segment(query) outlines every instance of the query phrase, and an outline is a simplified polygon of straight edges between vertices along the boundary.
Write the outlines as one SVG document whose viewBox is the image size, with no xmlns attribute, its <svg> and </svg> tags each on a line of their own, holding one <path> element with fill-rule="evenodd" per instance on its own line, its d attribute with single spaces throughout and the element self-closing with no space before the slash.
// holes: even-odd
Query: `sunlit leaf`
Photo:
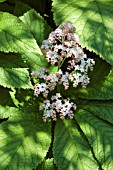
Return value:
<svg viewBox="0 0 113 170">
<path fill-rule="evenodd" d="M 30 170 L 38 165 L 44 158 L 45 157 L 50 145 L 51 140 L 50 133 L 50 122 L 49 124 L 45 124 L 42 122 L 42 118 L 35 114 L 30 112 L 26 112 L 22 110 L 17 114 L 16 115 L 14 110 L 13 109 L 11 114 L 14 114 L 13 116 L 9 118 L 7 122 L 3 122 L 0 127 L 0 168 L 1 170 L 8 169 L 16 169 L 21 170 L 25 169 Z"/>
<path fill-rule="evenodd" d="M 15 16 L 6 12 L 0 12 L 0 47 L 0 51 L 7 52 L 17 52 L 21 54 L 23 58 L 27 63 L 30 68 L 32 69 L 37 68 L 41 65 L 46 65 L 45 58 L 42 54 L 42 53 L 39 47 L 29 29 L 24 23 Z"/>
<path fill-rule="evenodd" d="M 26 89 L 27 88 L 33 88 L 33 86 L 31 84 L 28 70 L 25 68 L 11 68 L 13 69 L 8 68 L 4 68 L 0 67 L 0 85 L 4 86 L 5 87 L 12 88 L 10 87 L 22 88 Z"/>
<path fill-rule="evenodd" d="M 18 113 L 20 111 L 18 109 L 14 107 L 4 106 L 0 105 L 0 119 L 7 118 L 11 116 L 12 115 L 13 117 L 13 115 Z"/>
<path fill-rule="evenodd" d="M 29 28 L 34 37 L 37 41 L 40 46 L 41 46 L 43 40 L 46 39 L 47 35 L 48 37 L 48 32 L 49 34 L 51 30 L 50 26 L 48 26 L 46 22 L 42 16 L 40 16 L 40 14 L 36 12 L 36 11 L 32 9 L 33 10 L 31 10 L 27 12 L 22 16 L 20 18 Z"/>
<path fill-rule="evenodd" d="M 80 170 L 84 169 L 85 170 L 89 170 L 93 169 L 97 170 L 98 168 L 98 164 L 94 159 L 91 152 L 91 149 L 87 142 L 77 129 L 76 122 L 75 124 L 74 120 L 68 120 L 70 119 L 63 121 L 61 121 L 57 122 L 55 130 L 54 140 L 53 153 L 54 151 L 55 162 L 60 170 L 67 170 L 65 169 L 72 170 L 76 170 L 74 169 Z"/>
</svg>

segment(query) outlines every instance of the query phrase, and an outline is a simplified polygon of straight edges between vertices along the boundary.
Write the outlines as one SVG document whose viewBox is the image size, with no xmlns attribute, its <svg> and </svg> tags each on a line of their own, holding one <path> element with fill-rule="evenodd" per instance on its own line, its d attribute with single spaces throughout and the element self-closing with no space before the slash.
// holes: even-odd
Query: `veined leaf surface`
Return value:
<svg viewBox="0 0 113 170">
<path fill-rule="evenodd" d="M 42 16 L 34 10 L 33 9 L 27 12 L 22 16 L 20 18 L 29 28 L 29 29 L 34 37 L 37 41 L 40 46 L 41 46 L 43 40 L 46 39 L 51 30 L 50 26 L 48 26 L 46 22 Z"/>
<path fill-rule="evenodd" d="M 85 135 L 88 140 L 90 144 L 93 149 L 94 154 L 98 161 L 101 165 L 104 170 L 112 170 L 113 168 L 113 127 L 110 123 L 106 122 L 106 114 L 108 117 L 107 119 L 109 119 L 111 113 L 110 109 L 112 109 L 113 111 L 113 108 L 109 106 L 105 108 L 104 106 L 103 111 L 103 117 L 102 114 L 102 105 L 100 108 L 96 108 L 96 105 L 95 108 L 96 109 L 93 108 L 93 114 L 92 111 L 91 109 L 88 110 L 80 109 L 76 115 L 75 113 L 75 118 L 76 118 L 82 130 L 85 134 Z M 101 116 L 98 117 L 96 114 L 96 112 L 97 110 L 101 112 Z M 95 116 L 94 113 L 93 115 L 95 109 L 95 111 Z M 105 117 L 105 121 L 104 119 Z M 112 103 L 113 105 L 113 102 Z M 99 113 L 98 114 L 99 116 Z"/>
<path fill-rule="evenodd" d="M 11 68 L 13 69 L 8 68 L 4 68 L 0 67 L 0 85 L 1 85 L 5 87 L 12 88 L 10 87 L 19 88 L 25 88 L 23 89 L 29 88 L 33 88 L 33 86 L 31 84 L 28 70 L 25 68 Z"/>
<path fill-rule="evenodd" d="M 23 57 L 23 58 L 27 63 L 30 68 L 31 69 L 33 70 L 38 68 L 41 65 L 46 65 L 45 58 L 42 54 L 42 53 L 39 47 L 29 29 L 24 23 L 15 16 L 6 12 L 0 12 L 0 51 L 7 52 L 13 52 L 20 53 Z M 42 61 L 43 59 L 43 63 Z"/>
<path fill-rule="evenodd" d="M 13 112 L 14 115 L 9 118 L 8 121 L 2 123 L 0 127 L 0 169 L 3 170 L 15 169 L 22 170 L 31 170 L 31 169 L 36 167 L 44 158 L 45 157 L 50 145 L 51 140 L 50 133 L 50 123 L 48 124 L 44 124 L 41 117 L 40 116 L 33 113 L 21 110 L 18 114 L 15 114 L 15 109 Z"/>
<path fill-rule="evenodd" d="M 0 44 L 0 51 L 9 52 L 24 52 L 22 51 L 31 52 L 39 52 L 41 54 L 40 50 L 35 40 L 27 27 L 15 16 L 6 12 L 0 12 Z"/>
<path fill-rule="evenodd" d="M 76 123 L 72 120 L 66 119 L 68 120 L 57 122 L 55 131 L 54 142 L 53 150 L 55 159 L 55 163 L 57 164 L 59 170 L 76 170 L 74 169 L 80 170 L 84 169 L 85 170 L 89 170 L 93 169 L 98 170 L 98 164 L 93 157 L 91 151 L 91 149 L 87 142 L 77 129 Z"/>
<path fill-rule="evenodd" d="M 20 111 L 18 109 L 14 107 L 4 106 L 0 105 L 0 119 L 2 119 L 10 117 L 12 115 L 13 117 L 13 115 L 18 113 Z"/>
</svg>

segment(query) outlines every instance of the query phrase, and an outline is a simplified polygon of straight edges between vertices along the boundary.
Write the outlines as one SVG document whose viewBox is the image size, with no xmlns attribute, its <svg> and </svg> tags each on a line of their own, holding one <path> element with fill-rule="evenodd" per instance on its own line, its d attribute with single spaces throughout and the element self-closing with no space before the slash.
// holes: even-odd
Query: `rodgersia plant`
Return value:
<svg viewBox="0 0 113 170">
<path fill-rule="evenodd" d="M 40 110 L 44 110 L 43 118 L 45 122 L 48 117 L 50 117 L 56 121 L 57 119 L 57 115 L 59 114 L 61 119 L 64 119 L 67 115 L 72 119 L 74 115 L 73 112 L 77 108 L 75 103 L 71 102 L 69 98 L 65 99 L 63 97 L 59 90 L 59 85 L 63 85 L 66 91 L 69 87 L 71 83 L 75 89 L 80 83 L 82 86 L 82 88 L 86 88 L 90 81 L 90 79 L 88 76 L 88 69 L 93 70 L 93 66 L 95 63 L 94 59 L 87 58 L 87 56 L 83 51 L 82 47 L 80 45 L 79 41 L 79 37 L 73 32 L 75 32 L 75 28 L 70 21 L 66 22 L 63 22 L 56 30 L 51 32 L 48 39 L 43 41 L 41 48 L 43 53 L 46 57 L 47 63 L 48 61 L 51 65 L 56 67 L 56 72 L 54 73 L 48 73 L 50 72 L 46 68 L 42 68 L 38 71 L 32 72 L 32 74 L 35 78 L 39 78 L 41 81 L 34 85 L 35 89 L 34 94 L 38 97 L 41 93 L 45 99 L 44 102 L 40 107 Z M 52 90 L 53 92 L 53 90 L 57 91 L 57 93 L 51 96 L 49 95 Z M 63 67 L 63 66 L 67 61 L 67 65 L 64 72 Z"/>
<path fill-rule="evenodd" d="M 30 1 L 26 0 L 0 0 L 0 170 L 113 170 L 113 79 L 113 0 L 108 0 L 89 1 L 83 0 L 34 0 Z"/>
</svg>

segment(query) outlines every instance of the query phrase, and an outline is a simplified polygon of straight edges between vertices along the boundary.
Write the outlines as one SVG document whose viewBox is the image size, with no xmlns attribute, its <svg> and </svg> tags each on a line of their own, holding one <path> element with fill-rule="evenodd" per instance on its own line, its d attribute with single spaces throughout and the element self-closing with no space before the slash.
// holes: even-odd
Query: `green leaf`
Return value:
<svg viewBox="0 0 113 170">
<path fill-rule="evenodd" d="M 26 12 L 30 10 L 32 8 L 27 4 L 19 1 L 15 1 L 15 5 L 14 12 L 13 14 L 17 16 L 21 16 L 22 15 Z"/>
<path fill-rule="evenodd" d="M 46 66 L 47 64 L 45 63 L 47 63 L 44 56 L 43 56 L 41 51 L 36 41 L 33 37 L 33 36 L 30 32 L 29 28 L 16 17 L 14 15 L 4 12 L 0 12 L 0 47 L 0 51 L 7 52 L 16 52 L 20 53 L 23 58 L 26 62 L 30 68 L 31 69 L 35 69 L 39 67 L 41 65 Z"/>
<path fill-rule="evenodd" d="M 42 1 L 37 0 L 39 1 L 35 0 L 30 1 L 28 0 L 23 0 L 25 1 L 21 0 L 16 0 L 22 3 L 20 4 L 23 6 L 23 7 L 19 6 L 18 7 L 22 8 L 22 9 L 22 10 L 26 10 L 26 8 L 24 5 L 22 5 L 23 3 L 23 2 L 27 5 L 28 5 L 37 11 L 42 14 L 44 14 L 48 11 L 47 6 L 49 9 L 49 6 L 51 2 L 46 0 L 40 0 Z M 14 1 L 15 3 L 15 0 L 8 0 L 10 1 Z M 23 9 L 24 8 L 25 7 L 25 9 Z"/>
<path fill-rule="evenodd" d="M 100 83 L 96 82 L 96 84 L 94 81 L 93 85 L 88 87 L 89 88 L 83 89 L 82 89 L 79 91 L 77 92 L 79 93 L 78 96 L 82 98 L 92 99 L 105 100 L 113 99 L 113 70 L 111 70 L 111 72 L 107 75 L 109 76 L 106 76 L 105 80 L 104 80 L 101 82 Z"/>
<path fill-rule="evenodd" d="M 82 47 L 87 47 L 87 49 L 92 50 L 98 54 L 103 58 L 109 63 L 113 65 L 113 16 L 113 4 L 112 0 L 99 0 L 97 1 L 93 0 L 89 1 L 83 0 L 79 1 L 79 0 L 53 0 L 53 4 L 54 19 L 57 25 L 58 25 L 62 22 L 67 21 L 72 21 L 77 30 L 77 33 L 80 37 Z"/>
<path fill-rule="evenodd" d="M 52 157 L 51 159 L 47 159 L 42 162 L 35 170 L 58 170 L 54 164 L 54 159 Z M 33 170 L 34 170 L 34 169 L 33 168 Z"/>
<path fill-rule="evenodd" d="M 27 64 L 24 62 L 19 54 L 11 53 L 6 53 L 0 52 L 0 67 L 9 68 L 22 68 L 20 67 L 25 68 L 27 68 Z"/>
<path fill-rule="evenodd" d="M 0 0 L 0 4 L 1 3 L 5 1 L 7 0 Z"/>
<path fill-rule="evenodd" d="M 12 100 L 13 100 L 13 102 L 16 107 L 23 106 L 23 103 L 18 101 L 19 100 L 15 97 L 16 93 L 16 89 L 14 88 L 10 89 L 13 90 L 9 92 Z M 23 93 L 23 95 L 24 95 L 24 94 Z"/>
<path fill-rule="evenodd" d="M 37 52 L 41 54 L 40 50 L 28 28 L 16 17 L 13 15 L 6 12 L 0 12 L 0 38 L 1 36 L 0 43 L 0 51 L 9 52 L 31 52 Z"/>
<path fill-rule="evenodd" d="M 46 39 L 47 35 L 48 37 L 48 31 L 50 34 L 51 29 L 47 24 L 43 17 L 33 9 L 31 9 L 31 10 L 27 12 L 22 16 L 20 18 L 28 27 L 30 30 L 32 34 L 37 41 L 40 46 L 41 46 L 43 40 Z"/>
<path fill-rule="evenodd" d="M 98 164 L 94 159 L 91 152 L 91 149 L 87 142 L 77 129 L 76 123 L 74 120 L 70 120 L 68 119 L 66 120 L 57 122 L 55 130 L 54 143 L 53 150 L 55 159 L 55 163 L 57 164 L 59 170 L 67 170 L 65 169 L 72 170 L 76 170 L 74 169 L 80 170 L 84 169 L 85 170 L 89 170 L 93 169 L 97 170 L 98 168 Z"/>
<path fill-rule="evenodd" d="M 45 162 L 45 170 L 55 170 L 55 168 L 53 162 L 53 158 L 49 159 L 48 158 Z"/>
<path fill-rule="evenodd" d="M 11 68 L 13 69 L 8 68 L 4 68 L 0 67 L 0 85 L 4 86 L 5 87 L 12 88 L 10 87 L 21 88 L 25 89 L 28 88 L 33 88 L 33 86 L 31 84 L 28 70 L 25 68 Z"/>
<path fill-rule="evenodd" d="M 76 118 L 78 122 L 80 127 L 84 133 L 91 146 L 93 149 L 94 154 L 98 161 L 102 166 L 103 169 L 106 170 L 112 170 L 113 168 L 113 126 L 105 120 L 100 118 L 93 114 L 91 110 L 87 110 L 87 111 L 83 109 L 79 109 L 77 114 L 75 114 L 75 118 Z M 109 110 L 108 106 L 106 109 L 104 106 L 103 111 L 103 117 L 107 118 L 106 117 L 107 114 L 109 118 L 110 116 L 111 111 L 110 110 L 111 108 L 113 112 L 113 110 L 111 107 Z M 102 116 L 102 112 L 101 110 L 102 106 L 99 108 L 95 109 L 95 114 L 97 110 L 101 112 L 101 116 Z M 113 106 L 113 101 L 112 104 Z M 106 111 L 106 115 L 105 113 Z"/>
<path fill-rule="evenodd" d="M 44 55 L 40 55 L 34 52 L 30 53 L 26 53 L 28 52 L 21 54 L 22 57 L 26 62 L 28 66 L 31 70 L 40 70 L 40 67 L 47 67 L 48 65 L 47 60 L 46 62 L 46 57 Z"/>
<path fill-rule="evenodd" d="M 0 105 L 6 106 L 6 105 L 10 106 L 14 106 L 14 104 L 10 96 L 9 91 L 10 93 L 9 89 L 5 88 L 0 86 Z"/>
<path fill-rule="evenodd" d="M 3 122 L 1 125 L 0 130 L 0 169 L 2 170 L 6 169 L 31 170 L 31 169 L 36 167 L 44 158 L 45 157 L 50 145 L 51 139 L 50 133 L 51 133 L 50 123 L 46 123 L 46 124 L 42 121 L 42 117 L 40 118 L 36 112 L 36 115 L 29 112 L 25 112 L 22 110 L 19 111 L 21 112 L 17 114 L 16 115 L 14 111 L 14 116 L 10 117 L 7 122 Z"/>
<path fill-rule="evenodd" d="M 0 105 L 0 119 L 7 118 L 14 115 L 15 114 L 16 114 L 20 111 L 16 108 L 14 107 L 5 106 L 4 108 L 4 106 Z"/>
<path fill-rule="evenodd" d="M 83 102 L 80 106 L 80 108 L 84 109 L 84 110 L 89 112 L 95 115 L 104 120 L 109 122 L 109 123 L 113 124 L 113 100 L 109 100 L 111 101 L 89 101 L 83 104 Z"/>
<path fill-rule="evenodd" d="M 58 66 L 50 66 L 49 69 L 49 74 L 54 73 L 56 73 L 58 70 Z"/>
<path fill-rule="evenodd" d="M 14 6 L 9 3 L 5 2 L 7 3 L 0 3 L 0 11 L 2 11 L 6 12 L 6 11 L 10 13 L 13 13 L 14 9 Z"/>
</svg>

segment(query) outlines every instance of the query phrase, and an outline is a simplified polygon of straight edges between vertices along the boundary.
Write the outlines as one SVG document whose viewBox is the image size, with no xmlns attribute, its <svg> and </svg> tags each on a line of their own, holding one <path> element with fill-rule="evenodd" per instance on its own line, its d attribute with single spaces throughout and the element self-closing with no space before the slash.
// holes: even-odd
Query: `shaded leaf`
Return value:
<svg viewBox="0 0 113 170">
<path fill-rule="evenodd" d="M 9 68 L 22 68 L 20 67 L 25 68 L 27 68 L 27 64 L 23 61 L 20 55 L 15 53 L 6 53 L 0 52 L 0 67 Z"/>
<path fill-rule="evenodd" d="M 99 101 L 87 101 L 89 102 L 82 104 L 81 102 L 80 108 L 84 109 L 84 110 L 89 112 L 95 115 L 96 117 L 97 115 L 99 119 L 100 118 L 104 120 L 109 122 L 109 123 L 113 124 L 113 101 L 111 100 L 109 101 L 101 101 L 103 102 Z"/>
<path fill-rule="evenodd" d="M 38 165 L 44 158 L 45 157 L 49 147 L 51 141 L 50 132 L 50 122 L 49 124 L 45 124 L 42 122 L 42 118 L 39 117 L 37 112 L 37 116 L 33 113 L 32 115 L 31 112 L 25 112 L 22 110 L 19 111 L 21 112 L 17 114 L 16 115 L 14 111 L 14 116 L 10 117 L 7 122 L 3 122 L 1 125 L 0 130 L 0 168 L 1 170 L 8 169 L 13 169 L 24 170 L 22 169 L 30 170 Z"/>
<path fill-rule="evenodd" d="M 80 0 L 69 0 L 71 1 L 66 0 L 62 1 L 63 0 L 53 0 L 54 19 L 57 25 L 65 21 L 72 21 L 74 25 L 77 29 L 77 33 L 80 37 L 82 47 L 87 47 L 87 49 L 92 50 L 98 54 L 102 57 L 108 62 L 112 65 L 113 65 L 113 55 L 112 57 L 113 51 L 113 5 L 112 0 L 100 0 L 96 1 L 94 0 L 88 1 L 84 0 L 78 1 Z"/>
<path fill-rule="evenodd" d="M 28 4 L 24 3 L 23 4 L 23 0 L 22 2 L 20 1 L 15 1 L 14 15 L 19 16 L 23 15 L 23 14 L 31 9 L 31 8 Z"/>
<path fill-rule="evenodd" d="M 33 88 L 33 86 L 31 84 L 28 70 L 25 68 L 11 68 L 13 69 L 8 68 L 4 68 L 0 67 L 0 85 L 4 86 L 5 87 L 12 88 L 10 87 L 22 88 L 26 89 L 27 88 Z"/>
<path fill-rule="evenodd" d="M 86 89 L 82 89 L 79 91 L 77 92 L 79 93 L 78 96 L 82 98 L 92 99 L 105 100 L 113 99 L 113 70 L 111 70 L 109 74 L 108 73 L 108 77 L 107 75 L 104 80 L 99 82 L 98 84 L 98 81 L 93 83 L 93 84 Z"/>
<path fill-rule="evenodd" d="M 10 106 L 14 106 L 14 104 L 10 96 L 10 92 L 9 94 L 10 91 L 11 90 L 0 86 L 0 105 L 6 106 L 6 105 Z"/>
<path fill-rule="evenodd" d="M 91 152 L 91 149 L 87 142 L 77 129 L 76 123 L 72 120 L 66 119 L 68 120 L 57 122 L 55 130 L 54 143 L 53 150 L 54 154 L 55 162 L 57 165 L 59 170 L 67 170 L 65 169 L 72 170 L 76 170 L 74 169 L 81 170 L 81 169 L 88 170 L 94 169 L 97 170 L 98 168 L 98 164 L 94 159 Z"/>
<path fill-rule="evenodd" d="M 2 11 L 6 12 L 6 11 L 10 13 L 13 13 L 14 10 L 14 6 L 8 3 L 0 3 L 0 11 Z"/>
<path fill-rule="evenodd" d="M 45 0 L 38 1 L 36 0 L 28 1 L 30 0 L 24 0 L 24 3 L 27 5 L 28 5 L 40 13 L 44 14 L 45 12 L 45 8 L 46 10 L 47 12 L 46 6 L 47 8 L 47 1 Z M 24 4 L 23 3 L 23 0 L 16 0 L 22 3 L 20 4 Z M 11 1 L 16 1 L 14 0 L 8 0 Z M 25 6 L 25 9 L 21 9 L 23 10 L 27 9 L 26 8 Z M 21 8 L 21 6 L 19 6 L 20 8 Z M 25 10 L 24 12 L 26 12 Z M 25 5 L 23 5 L 23 6 L 24 6 Z M 22 7 L 22 8 L 23 8 L 24 7 Z"/>
<path fill-rule="evenodd" d="M 76 115 L 75 113 L 75 118 L 76 118 L 82 130 L 85 134 L 90 144 L 93 149 L 94 154 L 97 159 L 102 166 L 103 169 L 106 170 L 112 170 L 113 168 L 113 126 L 107 122 L 94 115 L 90 109 L 86 111 L 87 110 L 81 109 L 80 109 Z M 103 118 L 105 115 L 105 111 L 108 116 L 111 112 L 109 109 L 104 107 L 103 110 Z M 95 109 L 95 113 L 97 109 L 99 112 L 100 107 L 99 110 L 98 108 Z"/>
</svg>

